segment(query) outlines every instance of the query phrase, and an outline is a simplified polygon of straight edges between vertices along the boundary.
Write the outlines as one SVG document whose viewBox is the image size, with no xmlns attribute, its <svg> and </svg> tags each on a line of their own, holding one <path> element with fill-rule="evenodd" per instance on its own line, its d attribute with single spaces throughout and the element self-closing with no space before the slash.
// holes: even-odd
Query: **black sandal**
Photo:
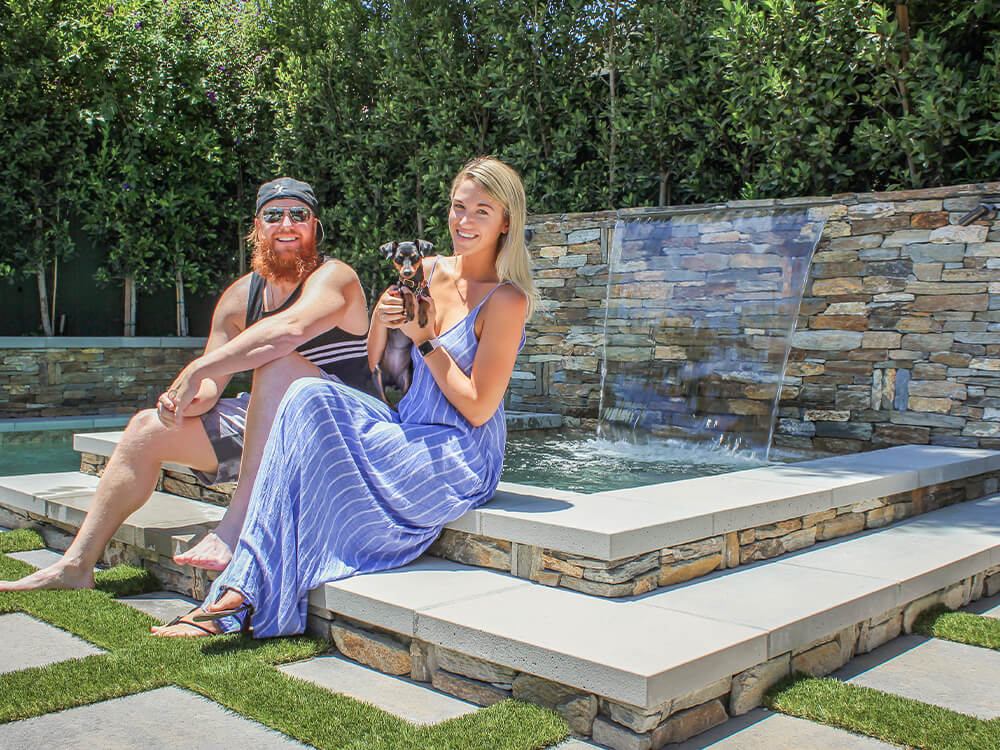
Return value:
<svg viewBox="0 0 1000 750">
<path fill-rule="evenodd" d="M 254 607 L 249 603 L 245 601 L 238 606 L 233 608 L 221 610 L 203 611 L 203 613 L 192 617 L 192 624 L 199 622 L 214 622 L 227 617 L 234 617 L 241 623 L 240 633 L 242 634 L 250 632 L 252 628 L 251 623 L 251 618 Z M 238 616 L 242 614 L 243 616 L 242 621 Z"/>
<path fill-rule="evenodd" d="M 165 624 L 164 627 L 170 627 L 181 624 L 188 625 L 200 630 L 210 636 L 216 636 L 221 634 L 217 631 L 214 631 L 195 622 L 198 615 L 194 615 L 191 619 L 184 619 L 195 612 L 199 608 L 195 608 L 190 611 L 182 615 L 176 617 L 168 623 Z"/>
</svg>

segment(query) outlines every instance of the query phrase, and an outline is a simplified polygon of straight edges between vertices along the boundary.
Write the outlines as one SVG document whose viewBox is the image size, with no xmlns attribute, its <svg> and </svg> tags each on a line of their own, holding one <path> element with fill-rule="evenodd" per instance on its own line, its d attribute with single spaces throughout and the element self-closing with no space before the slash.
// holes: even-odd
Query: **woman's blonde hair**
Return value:
<svg viewBox="0 0 1000 750">
<path fill-rule="evenodd" d="M 493 199 L 501 203 L 508 222 L 508 230 L 502 241 L 496 261 L 496 268 L 500 282 L 510 282 L 524 293 L 528 300 L 527 316 L 529 320 L 540 298 L 531 274 L 531 262 L 525 239 L 526 209 L 526 198 L 522 182 L 517 172 L 503 162 L 487 156 L 472 158 L 462 168 L 451 183 L 451 198 L 466 179 L 472 179 Z"/>
</svg>

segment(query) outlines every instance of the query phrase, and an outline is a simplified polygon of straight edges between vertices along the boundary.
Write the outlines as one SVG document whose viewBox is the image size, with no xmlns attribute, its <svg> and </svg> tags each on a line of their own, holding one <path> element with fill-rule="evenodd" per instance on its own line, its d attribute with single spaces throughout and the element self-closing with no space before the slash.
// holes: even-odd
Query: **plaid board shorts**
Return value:
<svg viewBox="0 0 1000 750">
<path fill-rule="evenodd" d="M 239 477 L 240 464 L 243 451 L 247 412 L 250 400 L 250 393 L 239 393 L 235 398 L 221 398 L 212 409 L 201 416 L 202 423 L 214 450 L 218 463 L 218 471 L 213 475 L 194 469 L 190 469 L 202 484 L 212 487 L 218 487 L 227 491 L 234 489 Z M 342 382 L 339 378 L 329 373 L 323 372 L 318 377 L 336 382 Z"/>
</svg>

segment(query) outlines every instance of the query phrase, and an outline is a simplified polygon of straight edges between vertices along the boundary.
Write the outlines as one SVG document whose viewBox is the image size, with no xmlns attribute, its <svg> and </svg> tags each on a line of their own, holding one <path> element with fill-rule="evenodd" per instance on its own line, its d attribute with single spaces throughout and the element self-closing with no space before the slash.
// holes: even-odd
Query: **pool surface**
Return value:
<svg viewBox="0 0 1000 750">
<path fill-rule="evenodd" d="M 588 493 L 627 488 L 718 474 L 765 465 L 763 460 L 744 453 L 736 453 L 706 445 L 677 440 L 649 438 L 640 440 L 630 433 L 626 436 L 597 437 L 594 433 L 562 429 L 557 431 L 509 433 L 502 481 Z"/>
<path fill-rule="evenodd" d="M 764 463 L 757 457 L 677 440 L 657 439 L 638 440 L 634 437 L 596 437 L 594 433 L 562 429 L 530 432 L 510 432 L 502 476 L 502 481 L 588 493 L 633 487 L 717 474 L 760 466 Z M 41 432 L 0 434 L 0 476 L 79 470 L 80 456 L 72 447 L 72 430 L 52 430 Z"/>
<path fill-rule="evenodd" d="M 80 454 L 72 449 L 72 436 L 74 431 L 60 430 L 48 430 L 35 432 L 0 433 L 0 476 L 71 471 L 80 469 Z M 97 431 L 91 428 L 85 431 L 92 432 Z"/>
</svg>

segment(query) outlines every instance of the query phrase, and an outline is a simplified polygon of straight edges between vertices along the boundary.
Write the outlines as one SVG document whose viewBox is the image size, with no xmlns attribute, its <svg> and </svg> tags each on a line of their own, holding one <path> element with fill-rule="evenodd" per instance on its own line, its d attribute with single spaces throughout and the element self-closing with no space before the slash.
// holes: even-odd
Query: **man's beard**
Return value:
<svg viewBox="0 0 1000 750">
<path fill-rule="evenodd" d="M 296 282 L 301 280 L 319 265 L 319 255 L 313 242 L 303 242 L 300 250 L 292 256 L 286 253 L 280 254 L 274 251 L 272 242 L 265 238 L 261 237 L 254 248 L 251 259 L 251 268 L 265 279 L 280 282 Z"/>
</svg>

